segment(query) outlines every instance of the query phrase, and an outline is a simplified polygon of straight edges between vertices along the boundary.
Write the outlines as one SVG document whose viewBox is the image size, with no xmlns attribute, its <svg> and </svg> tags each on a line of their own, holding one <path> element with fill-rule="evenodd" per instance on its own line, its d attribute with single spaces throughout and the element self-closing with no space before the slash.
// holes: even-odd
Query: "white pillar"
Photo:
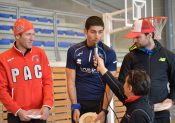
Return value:
<svg viewBox="0 0 175 123">
<path fill-rule="evenodd" d="M 110 47 L 111 46 L 110 37 L 110 32 L 112 29 L 112 20 L 111 16 L 107 13 L 104 13 L 103 15 L 103 19 L 105 27 L 104 32 L 104 43 L 108 46 Z M 107 123 L 114 123 L 114 113 L 111 109 L 111 108 L 114 109 L 114 102 L 113 97 L 110 103 L 110 107 L 108 107 L 109 112 L 107 116 Z"/>
</svg>

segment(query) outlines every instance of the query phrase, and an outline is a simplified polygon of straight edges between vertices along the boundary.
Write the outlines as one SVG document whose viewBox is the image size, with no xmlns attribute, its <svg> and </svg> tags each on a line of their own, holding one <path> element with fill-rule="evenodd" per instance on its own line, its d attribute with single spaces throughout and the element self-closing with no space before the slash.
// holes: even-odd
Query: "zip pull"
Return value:
<svg viewBox="0 0 175 123">
<path fill-rule="evenodd" d="M 12 88 L 12 93 L 11 91 L 12 98 L 13 100 L 14 96 L 14 88 Z"/>
<path fill-rule="evenodd" d="M 92 50 L 90 50 L 89 58 L 89 62 L 90 62 L 92 54 Z"/>
</svg>

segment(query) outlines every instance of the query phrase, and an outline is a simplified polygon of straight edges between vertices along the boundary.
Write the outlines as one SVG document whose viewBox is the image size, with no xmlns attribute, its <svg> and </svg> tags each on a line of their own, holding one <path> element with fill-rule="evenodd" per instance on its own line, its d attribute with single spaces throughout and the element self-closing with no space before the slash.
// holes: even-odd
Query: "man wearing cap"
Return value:
<svg viewBox="0 0 175 123">
<path fill-rule="evenodd" d="M 15 40 L 13 47 L 6 51 L 0 54 L 0 100 L 6 108 L 8 112 L 8 123 L 20 123 L 23 121 L 33 123 L 46 123 L 46 119 L 47 119 L 49 115 L 49 111 L 53 105 L 52 84 L 52 76 L 51 71 L 47 57 L 43 50 L 40 48 L 32 46 L 33 41 L 35 37 L 34 29 L 32 23 L 25 19 L 19 18 L 15 23 L 13 28 Z"/>
<path fill-rule="evenodd" d="M 128 34 L 125 36 L 128 38 L 133 38 L 134 44 L 130 49 L 130 51 L 124 58 L 119 75 L 119 81 L 123 82 L 124 84 L 124 79 L 126 75 L 129 70 L 142 69 L 146 71 L 149 75 L 151 79 L 151 88 L 149 96 L 150 102 L 153 106 L 154 107 L 155 115 L 154 123 L 170 123 L 170 114 L 169 109 L 172 105 L 175 99 L 175 76 L 174 78 L 175 72 L 175 56 L 173 53 L 161 46 L 161 44 L 157 41 L 153 39 L 154 35 L 154 28 L 150 22 L 151 21 L 143 20 L 136 20 L 134 24 L 132 31 Z M 168 85 L 169 83 L 169 91 L 168 88 L 167 83 Z"/>
</svg>

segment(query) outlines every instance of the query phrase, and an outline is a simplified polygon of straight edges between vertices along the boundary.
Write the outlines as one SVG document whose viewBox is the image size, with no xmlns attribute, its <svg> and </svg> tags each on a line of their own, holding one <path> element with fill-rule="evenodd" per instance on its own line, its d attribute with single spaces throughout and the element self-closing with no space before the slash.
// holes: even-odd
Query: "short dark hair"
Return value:
<svg viewBox="0 0 175 123">
<path fill-rule="evenodd" d="M 85 23 L 85 29 L 87 29 L 87 30 L 92 26 L 102 26 L 104 29 L 104 23 L 102 19 L 103 18 L 101 18 L 97 16 L 91 16 L 88 18 L 87 19 Z"/>
<path fill-rule="evenodd" d="M 154 40 L 154 37 L 155 33 L 153 31 L 152 33 L 152 37 Z M 143 33 L 147 36 L 149 33 Z"/>
<path fill-rule="evenodd" d="M 141 96 L 148 95 L 150 91 L 151 84 L 150 82 L 150 78 L 148 74 L 143 70 L 130 70 L 127 75 L 129 76 L 128 79 L 128 84 L 132 86 L 132 92 L 135 94 L 133 95 Z"/>
</svg>

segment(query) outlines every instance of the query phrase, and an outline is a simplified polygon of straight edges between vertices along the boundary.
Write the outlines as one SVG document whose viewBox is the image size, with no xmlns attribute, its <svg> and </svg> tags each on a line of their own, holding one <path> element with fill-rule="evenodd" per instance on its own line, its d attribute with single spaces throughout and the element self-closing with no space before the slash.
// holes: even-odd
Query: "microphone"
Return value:
<svg viewBox="0 0 175 123">
<path fill-rule="evenodd" d="M 94 54 L 94 55 L 98 54 L 98 43 L 95 43 Z"/>
<path fill-rule="evenodd" d="M 97 60 L 96 57 L 98 53 L 98 43 L 96 41 L 94 51 L 94 56 L 95 60 Z M 94 65 L 95 68 L 98 66 Z"/>
</svg>

